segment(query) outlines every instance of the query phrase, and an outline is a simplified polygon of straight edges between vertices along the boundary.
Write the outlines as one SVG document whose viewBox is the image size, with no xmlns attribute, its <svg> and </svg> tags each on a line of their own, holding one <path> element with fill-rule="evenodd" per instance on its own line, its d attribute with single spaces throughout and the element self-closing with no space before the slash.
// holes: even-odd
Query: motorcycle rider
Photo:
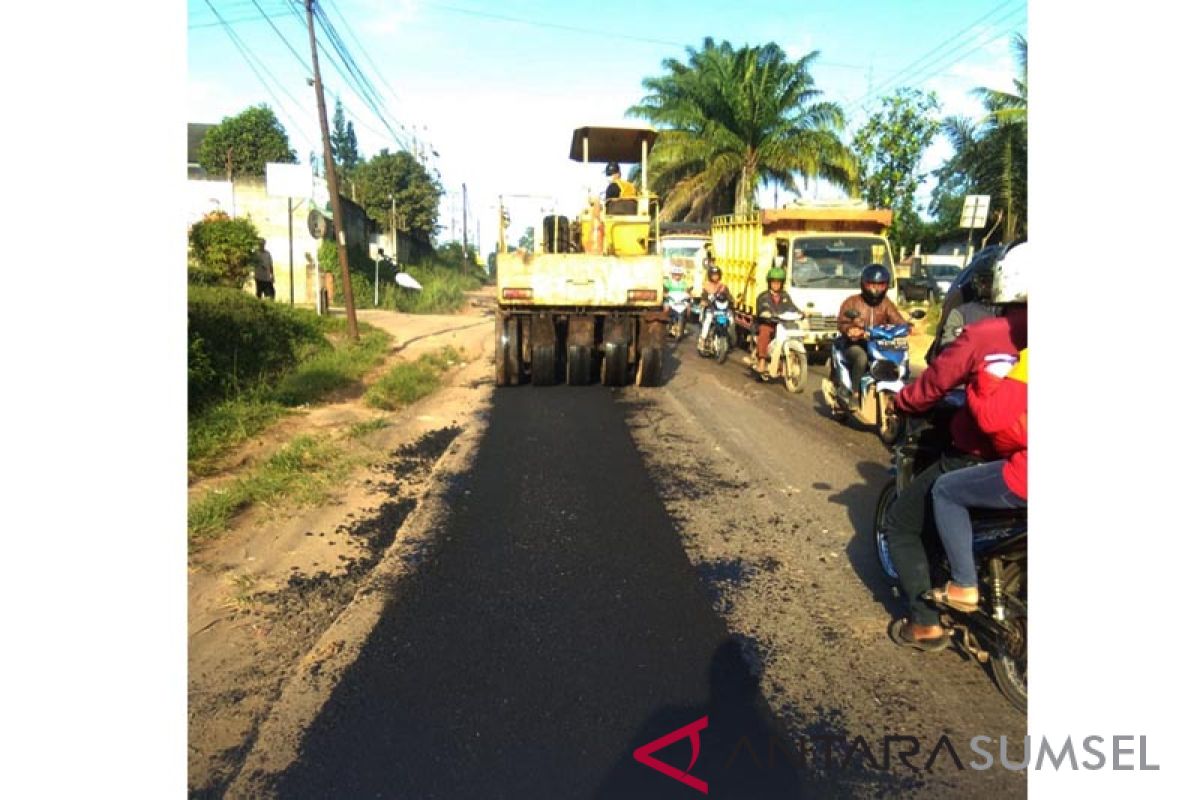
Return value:
<svg viewBox="0 0 1200 800">
<path fill-rule="evenodd" d="M 956 411 L 949 424 L 951 446 L 938 461 L 915 476 L 909 486 L 897 496 L 883 523 L 888 533 L 891 553 L 911 615 L 900 623 L 893 633 L 898 643 L 925 651 L 942 650 L 949 644 L 949 637 L 939 623 L 939 613 L 923 597 L 931 588 L 929 562 L 922 539 L 931 522 L 927 513 L 932 485 L 941 475 L 997 458 L 989 436 L 984 433 L 968 407 Z M 1002 316 L 984 319 L 967 326 L 959 337 L 913 382 L 894 397 L 898 412 L 914 415 L 926 413 L 954 388 L 969 381 L 981 370 L 997 360 L 1015 361 L 1021 351 L 1027 348 L 1027 284 L 1031 257 L 1027 243 L 1012 247 L 995 266 L 993 301 L 1004 303 Z"/>
<path fill-rule="evenodd" d="M 993 278 L 993 266 L 981 264 L 966 285 L 954 291 L 943 300 L 944 322 L 940 339 L 933 341 L 925 357 L 926 365 L 930 362 L 955 339 L 967 325 L 983 319 L 998 316 L 1000 309 L 991 302 Z"/>
<path fill-rule="evenodd" d="M 839 385 L 836 390 L 842 399 L 848 402 L 859 392 L 861 381 L 869 366 L 869 357 L 866 345 L 868 328 L 878 325 L 891 324 L 906 324 L 907 320 L 886 294 L 891 282 L 890 271 L 881 264 L 873 263 L 864 268 L 860 276 L 860 294 L 847 297 L 840 307 L 837 322 L 839 335 L 833 345 L 842 349 L 850 370 L 851 390 Z M 859 314 L 851 319 L 846 313 L 855 309 Z"/>
<path fill-rule="evenodd" d="M 776 319 L 780 314 L 790 311 L 800 313 L 787 292 L 783 288 L 786 277 L 786 273 L 780 265 L 769 269 L 766 276 L 768 289 L 759 294 L 756 301 L 756 349 L 757 363 L 754 371 L 766 375 L 770 341 L 774 337 L 777 324 Z"/>
<path fill-rule="evenodd" d="M 706 278 L 702 285 L 701 292 L 701 328 L 697 343 L 698 350 L 702 350 L 702 344 L 706 337 L 713 318 L 712 300 L 719 294 L 723 294 L 727 298 L 731 294 L 722 280 L 722 269 L 709 261 L 707 267 Z"/>
<path fill-rule="evenodd" d="M 664 311 L 670 312 L 669 294 L 673 292 L 683 292 L 690 297 L 691 287 L 685 279 L 685 269 L 681 264 L 673 262 L 668 271 L 668 277 L 664 282 Z M 686 311 L 682 323 L 686 331 Z"/>
<path fill-rule="evenodd" d="M 949 473 L 938 478 L 932 489 L 933 509 L 939 535 L 950 562 L 951 579 L 943 588 L 930 590 L 929 600 L 965 611 L 976 610 L 979 600 L 977 573 L 973 553 L 973 530 L 968 508 L 1014 509 L 1027 507 L 1027 349 L 1024 349 L 1016 366 L 999 361 L 977 373 L 967 392 L 968 405 L 982 431 L 991 437 L 993 448 L 1005 458 Z"/>
</svg>

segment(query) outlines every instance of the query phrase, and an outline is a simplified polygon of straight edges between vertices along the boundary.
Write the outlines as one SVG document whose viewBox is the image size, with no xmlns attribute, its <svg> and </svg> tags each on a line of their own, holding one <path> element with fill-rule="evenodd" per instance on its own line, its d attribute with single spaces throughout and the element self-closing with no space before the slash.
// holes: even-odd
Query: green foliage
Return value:
<svg viewBox="0 0 1200 800">
<path fill-rule="evenodd" d="M 461 249 L 457 244 L 447 243 L 441 247 L 433 259 L 427 259 L 422 265 L 406 266 L 403 270 L 414 277 L 424 287 L 420 292 L 399 287 L 394 280 L 398 269 L 390 260 L 381 262 L 379 271 L 380 307 L 408 313 L 443 314 L 456 312 L 466 301 L 465 292 L 477 290 L 481 284 L 482 278 L 475 269 L 469 275 L 463 272 Z M 351 247 L 348 252 L 351 274 L 351 283 L 357 308 L 373 306 L 376 264 L 364 249 Z M 323 241 L 317 252 L 321 270 L 332 271 L 335 277 L 335 303 L 344 303 L 342 281 L 335 243 Z"/>
<path fill-rule="evenodd" d="M 527 251 L 532 251 L 534 246 L 534 227 L 527 227 L 521 236 L 518 243 L 518 247 L 525 249 Z"/>
<path fill-rule="evenodd" d="M 650 163 L 651 189 L 664 198 L 662 220 L 706 221 L 715 214 L 752 210 L 756 188 L 770 181 L 797 192 L 796 177 L 824 179 L 842 188 L 853 189 L 856 177 L 855 159 L 837 136 L 844 123 L 842 109 L 823 100 L 808 69 L 819 54 L 816 50 L 793 62 L 776 43 L 736 49 L 727 41 L 718 44 L 706 37 L 700 50 L 689 47 L 687 64 L 673 58 L 663 61 L 665 75 L 645 79 L 642 84 L 649 93 L 626 113 L 648 120 L 661 130 Z"/>
<path fill-rule="evenodd" d="M 340 168 L 339 175 L 343 178 L 360 163 L 361 158 L 357 150 L 357 140 L 352 121 L 346 121 L 343 107 L 339 98 L 336 102 L 333 120 L 333 130 L 330 136 L 331 147 L 335 164 Z"/>
<path fill-rule="evenodd" d="M 356 464 L 356 459 L 329 439 L 304 436 L 295 439 L 248 475 L 218 489 L 213 489 L 188 506 L 188 528 L 189 544 L 195 545 L 223 531 L 237 514 L 255 503 L 268 503 L 285 499 L 294 505 L 315 505 L 325 500 Z"/>
<path fill-rule="evenodd" d="M 252 222 L 243 218 L 232 219 L 222 212 L 215 212 L 207 215 L 189 229 L 188 279 L 191 284 L 236 288 L 242 286 L 251 275 L 257 258 L 259 234 Z"/>
<path fill-rule="evenodd" d="M 939 104 L 935 95 L 908 88 L 901 88 L 882 101 L 882 108 L 871 116 L 855 135 L 852 146 L 859 163 L 861 192 L 864 198 L 875 207 L 891 208 L 895 215 L 890 235 L 894 245 L 910 247 L 920 241 L 921 227 L 914 194 L 926 177 L 917 171 L 922 154 L 932 142 L 940 127 L 939 122 L 932 114 L 938 110 Z"/>
<path fill-rule="evenodd" d="M 263 104 L 248 108 L 236 116 L 228 117 L 207 132 L 200 145 L 198 155 L 201 166 L 211 175 L 227 175 L 228 163 L 227 158 L 231 159 L 233 177 L 265 177 L 265 163 L 272 162 L 297 163 L 296 154 L 290 147 L 286 131 L 269 106 Z"/>
<path fill-rule="evenodd" d="M 252 390 L 283 375 L 305 357 L 330 346 L 323 333 L 321 319 L 311 312 L 281 304 L 261 301 L 241 290 L 190 285 L 188 292 L 188 385 L 189 413 L 195 414 L 215 403 Z"/>
<path fill-rule="evenodd" d="M 298 406 L 313 402 L 329 395 L 333 392 L 353 386 L 360 382 L 370 369 L 381 363 L 391 343 L 391 337 L 386 332 L 363 325 L 358 344 L 343 339 L 334 349 L 317 353 L 281 379 L 272 392 L 272 396 L 285 406 Z"/>
<path fill-rule="evenodd" d="M 930 202 L 941 228 L 956 227 L 965 194 L 990 194 L 990 216 L 988 230 L 998 224 L 999 239 L 1008 242 L 1027 236 L 1027 43 L 1021 35 L 1013 39 L 1014 53 L 1021 77 L 1014 79 L 1015 95 L 980 87 L 973 91 L 983 100 L 986 116 L 978 124 L 961 116 L 944 120 L 942 129 L 954 148 L 954 155 L 935 173 L 940 181 Z"/>
<path fill-rule="evenodd" d="M 436 390 L 440 384 L 440 375 L 451 366 L 463 360 L 463 353 L 453 346 L 447 346 L 438 351 L 424 354 L 417 361 L 399 364 L 369 388 L 365 398 L 368 405 L 385 410 L 395 410 L 412 403 Z"/>
<path fill-rule="evenodd" d="M 250 394 L 245 396 L 219 402 L 202 410 L 190 418 L 188 424 L 188 462 L 189 476 L 193 477 L 211 474 L 218 468 L 218 459 L 229 450 L 261 432 L 287 412 L 280 403 Z"/>
<path fill-rule="evenodd" d="M 395 201 L 395 221 L 397 229 L 415 241 L 427 245 L 435 232 L 442 187 L 411 154 L 406 152 L 390 153 L 385 149 L 376 156 L 354 168 L 349 174 L 358 188 L 359 202 L 371 219 L 385 231 L 392 230 L 392 197 Z"/>
</svg>

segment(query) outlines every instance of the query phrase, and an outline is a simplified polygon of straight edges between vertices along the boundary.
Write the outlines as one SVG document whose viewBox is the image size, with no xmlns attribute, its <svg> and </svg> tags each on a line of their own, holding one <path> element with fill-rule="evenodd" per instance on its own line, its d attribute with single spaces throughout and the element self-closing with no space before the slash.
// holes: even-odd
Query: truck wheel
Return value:
<svg viewBox="0 0 1200 800">
<path fill-rule="evenodd" d="M 601 384 L 608 386 L 624 386 L 627 380 L 628 364 L 628 345 L 624 343 L 616 343 L 606 342 L 604 346 L 604 353 L 601 364 Z"/>
<path fill-rule="evenodd" d="M 663 360 L 661 348 L 652 347 L 642 349 L 636 376 L 636 385 L 650 387 L 660 385 Z"/>
<path fill-rule="evenodd" d="M 498 315 L 496 323 L 495 380 L 496 386 L 517 385 L 520 379 L 520 373 L 518 327 L 517 319 L 513 317 L 505 318 Z"/>
<path fill-rule="evenodd" d="M 497 314 L 495 321 L 495 348 L 494 353 L 495 385 L 499 387 L 507 384 L 505 341 L 504 337 L 505 329 L 505 321 L 502 315 Z"/>
<path fill-rule="evenodd" d="M 553 385 L 555 381 L 555 368 L 556 362 L 554 345 L 542 345 L 532 347 L 531 362 L 531 382 L 537 386 Z"/>
<path fill-rule="evenodd" d="M 567 349 L 567 385 L 586 385 L 590 382 L 592 361 L 591 354 L 591 347 L 580 345 L 570 345 Z"/>
</svg>

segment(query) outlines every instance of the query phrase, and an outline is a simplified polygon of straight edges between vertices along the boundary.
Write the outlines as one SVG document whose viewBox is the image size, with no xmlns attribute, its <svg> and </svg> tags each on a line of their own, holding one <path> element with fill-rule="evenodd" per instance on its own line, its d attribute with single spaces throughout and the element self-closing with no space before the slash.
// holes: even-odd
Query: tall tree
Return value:
<svg viewBox="0 0 1200 800">
<path fill-rule="evenodd" d="M 932 114 L 940 108 L 936 95 L 909 88 L 901 88 L 882 101 L 882 108 L 871 116 L 856 133 L 852 146 L 859 161 L 861 191 L 865 199 L 873 205 L 894 210 L 894 222 L 891 235 L 895 244 L 910 247 L 917 242 L 921 228 L 915 196 L 926 176 L 917 172 L 921 157 L 940 129 L 939 120 Z"/>
<path fill-rule="evenodd" d="M 719 45 L 707 36 L 699 50 L 689 47 L 687 64 L 674 58 L 663 61 L 664 75 L 644 79 L 643 86 L 649 93 L 626 113 L 651 121 L 662 131 L 650 158 L 651 186 L 664 200 L 662 215 L 669 220 L 707 221 L 714 214 L 752 210 L 757 187 L 771 181 L 797 192 L 796 178 L 823 178 L 843 188 L 853 188 L 856 176 L 854 157 L 837 136 L 845 123 L 839 105 L 823 101 L 808 68 L 819 54 L 816 50 L 793 62 L 776 43 L 736 49 L 726 40 Z"/>
<path fill-rule="evenodd" d="M 954 148 L 954 154 L 937 173 L 940 182 L 933 198 L 934 205 L 940 207 L 943 215 L 961 212 L 962 197 L 967 194 L 985 194 L 991 197 L 992 222 L 999 220 L 1002 239 L 1007 242 L 1027 235 L 1027 41 L 1019 34 L 1013 38 L 1013 49 L 1020 76 L 1014 79 L 1014 94 L 978 86 L 973 92 L 982 100 L 986 114 L 978 124 L 962 117 L 951 117 L 943 123 L 943 130 Z"/>
<path fill-rule="evenodd" d="M 335 163 L 340 169 L 340 173 L 343 178 L 360 163 L 361 158 L 357 150 L 357 140 L 352 121 L 346 120 L 343 106 L 339 97 L 335 103 L 335 111 L 333 119 L 333 130 L 330 136 L 331 147 Z"/>
<path fill-rule="evenodd" d="M 443 190 L 441 186 L 412 155 L 406 152 L 391 153 L 384 148 L 378 155 L 358 165 L 352 172 L 352 178 L 358 188 L 359 201 L 370 218 L 385 230 L 390 231 L 392 226 L 392 198 L 395 198 L 395 220 L 397 228 L 415 240 L 428 244 L 436 230 L 439 203 Z"/>
<path fill-rule="evenodd" d="M 207 132 L 199 147 L 199 163 L 210 174 L 238 177 L 265 177 L 265 163 L 272 162 L 297 163 L 296 154 L 290 147 L 286 131 L 268 105 L 263 104 L 248 108 L 234 117 L 227 117 Z"/>
</svg>

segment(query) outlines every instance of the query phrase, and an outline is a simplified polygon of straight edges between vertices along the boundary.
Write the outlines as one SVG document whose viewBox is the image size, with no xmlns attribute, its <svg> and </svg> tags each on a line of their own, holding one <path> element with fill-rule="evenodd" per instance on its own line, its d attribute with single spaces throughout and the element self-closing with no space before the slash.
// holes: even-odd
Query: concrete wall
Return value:
<svg viewBox="0 0 1200 800">
<path fill-rule="evenodd" d="M 291 255 L 292 267 L 289 271 L 288 199 L 268 196 L 264 180 L 238 179 L 232 185 L 227 181 L 189 180 L 186 197 L 186 224 L 190 225 L 212 210 L 223 210 L 232 216 L 249 218 L 266 241 L 266 249 L 272 254 L 275 270 L 276 302 L 290 302 L 293 289 L 295 304 L 315 306 L 317 284 L 315 270 L 319 242 L 309 234 L 307 223 L 311 203 L 306 199 L 293 199 Z M 369 219 L 359 206 L 343 197 L 342 207 L 348 246 L 369 246 Z M 253 279 L 248 279 L 246 286 L 249 292 L 254 292 Z"/>
</svg>

